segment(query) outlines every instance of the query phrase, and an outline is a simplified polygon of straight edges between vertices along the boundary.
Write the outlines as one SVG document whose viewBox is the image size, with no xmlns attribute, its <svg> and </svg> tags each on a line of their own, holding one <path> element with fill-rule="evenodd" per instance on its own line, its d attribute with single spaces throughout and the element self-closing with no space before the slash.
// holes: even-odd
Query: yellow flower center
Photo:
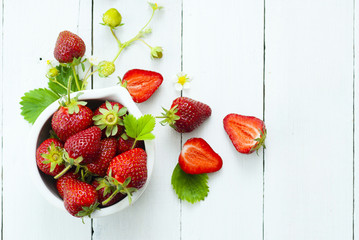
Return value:
<svg viewBox="0 0 359 240">
<path fill-rule="evenodd" d="M 178 78 L 178 83 L 181 83 L 179 84 L 184 85 L 187 81 L 187 80 L 186 76 L 181 76 L 179 77 Z"/>
</svg>

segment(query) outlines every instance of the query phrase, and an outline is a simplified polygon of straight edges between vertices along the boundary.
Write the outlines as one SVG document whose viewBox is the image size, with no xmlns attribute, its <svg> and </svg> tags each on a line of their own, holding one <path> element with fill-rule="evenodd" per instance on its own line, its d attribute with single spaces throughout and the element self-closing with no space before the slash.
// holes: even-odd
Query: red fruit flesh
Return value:
<svg viewBox="0 0 359 240">
<path fill-rule="evenodd" d="M 76 216 L 79 212 L 83 210 L 83 207 L 88 207 L 92 206 L 97 203 L 98 198 L 98 194 L 96 190 L 93 186 L 89 184 L 73 178 L 69 178 L 66 182 L 66 186 L 64 188 L 63 196 L 65 208 L 71 215 Z"/>
<path fill-rule="evenodd" d="M 117 150 L 117 140 L 114 138 L 108 138 L 101 140 L 101 145 L 98 158 L 95 162 L 88 164 L 87 163 L 87 167 L 90 172 L 99 176 L 105 176 L 106 174 L 107 169 L 112 159 L 116 156 Z"/>
<path fill-rule="evenodd" d="M 67 152 L 71 158 L 75 159 L 81 156 L 84 158 L 81 164 L 87 164 L 96 161 L 100 150 L 101 142 L 100 144 L 101 138 L 101 131 L 99 127 L 93 126 L 74 135 L 69 138 L 65 143 L 64 147 Z"/>
<path fill-rule="evenodd" d="M 264 144 L 264 141 L 266 129 L 263 121 L 255 117 L 251 116 L 245 116 L 237 114 L 228 114 L 223 120 L 224 128 L 232 142 L 238 152 L 242 153 L 247 154 L 251 153 L 255 151 L 257 147 Z"/>
<path fill-rule="evenodd" d="M 70 115 L 67 107 L 60 107 L 60 109 L 54 113 L 51 122 L 52 128 L 56 134 L 61 140 L 65 142 L 68 138 L 77 133 L 81 131 L 86 129 L 92 125 L 93 121 L 92 122 L 93 113 L 91 109 L 85 106 L 78 105 L 79 109 L 79 113 L 74 113 Z"/>
<path fill-rule="evenodd" d="M 221 158 L 210 146 L 204 139 L 200 138 L 192 138 L 187 140 L 183 147 L 179 157 L 179 165 L 183 171 L 189 174 L 198 174 L 216 172 L 222 168 L 223 162 Z"/>
<path fill-rule="evenodd" d="M 84 41 L 77 35 L 71 32 L 67 31 L 62 31 L 64 32 L 60 32 L 55 45 L 54 54 L 55 59 L 59 61 L 61 63 L 68 63 L 72 62 L 74 58 L 76 58 L 83 57 L 85 53 L 86 49 L 86 47 Z"/>
<path fill-rule="evenodd" d="M 181 118 L 175 121 L 173 125 L 174 129 L 178 132 L 182 133 L 187 132 L 191 132 L 202 124 L 205 120 L 211 116 L 211 108 L 207 105 L 201 102 L 185 97 L 179 97 L 174 100 L 171 106 L 171 109 L 177 105 L 178 110 L 175 114 Z"/>
<path fill-rule="evenodd" d="M 57 164 L 55 168 L 51 172 L 51 163 L 44 163 L 44 161 L 49 161 L 49 159 L 45 159 L 42 154 L 49 154 L 49 150 L 52 142 L 54 144 L 55 148 L 58 147 L 63 148 L 63 144 L 60 140 L 52 138 L 45 140 L 38 148 L 36 152 L 36 160 L 38 168 L 43 172 L 48 175 L 55 176 L 61 172 L 64 168 L 64 165 L 59 165 Z M 54 160 L 56 161 L 60 158 L 62 158 L 62 152 L 56 151 L 51 153 L 50 160 Z"/>
<path fill-rule="evenodd" d="M 81 174 L 76 173 L 76 174 L 72 171 L 65 173 L 64 175 L 57 180 L 56 185 L 57 190 L 61 198 L 63 198 L 64 192 L 64 188 L 66 187 L 66 183 L 68 179 L 79 179 L 80 175 Z"/>
<path fill-rule="evenodd" d="M 135 139 L 128 137 L 127 141 L 126 139 L 125 141 L 121 136 L 118 141 L 118 152 L 119 154 L 127 151 L 132 149 Z M 135 148 L 140 148 L 144 149 L 145 148 L 144 143 L 144 141 L 137 141 L 134 147 Z"/>
<path fill-rule="evenodd" d="M 122 84 L 127 83 L 127 88 L 134 101 L 137 103 L 141 103 L 145 101 L 152 96 L 152 95 L 159 87 L 163 81 L 163 76 L 159 73 L 151 71 L 144 70 L 138 69 L 133 69 L 126 72 L 122 80 Z"/>
<path fill-rule="evenodd" d="M 142 148 L 136 148 L 125 152 L 115 157 L 111 162 L 109 167 L 107 171 L 107 175 L 110 175 L 111 171 L 111 176 L 121 183 L 123 183 L 128 177 L 132 177 L 128 187 L 133 187 L 138 189 L 142 187 L 145 183 L 147 179 L 147 154 Z"/>
<path fill-rule="evenodd" d="M 102 205 L 102 202 L 109 198 L 113 192 L 110 192 L 104 195 L 104 188 L 102 188 L 96 191 L 98 191 L 98 201 L 102 207 L 107 207 L 112 205 L 118 202 L 127 196 L 121 193 L 120 192 L 115 195 L 109 202 L 104 205 Z M 96 180 L 94 180 L 92 184 L 92 187 L 93 185 L 96 189 L 98 187 L 100 183 Z"/>
</svg>

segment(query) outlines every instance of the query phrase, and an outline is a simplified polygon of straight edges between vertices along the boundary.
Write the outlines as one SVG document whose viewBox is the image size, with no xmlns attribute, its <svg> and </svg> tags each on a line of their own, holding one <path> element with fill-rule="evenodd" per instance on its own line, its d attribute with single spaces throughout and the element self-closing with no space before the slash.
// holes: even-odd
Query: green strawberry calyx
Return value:
<svg viewBox="0 0 359 240">
<path fill-rule="evenodd" d="M 129 204 L 133 203 L 132 202 L 132 193 L 136 191 L 137 191 L 137 189 L 132 187 L 128 187 L 128 186 L 131 181 L 131 177 L 126 178 L 126 180 L 122 183 L 121 183 L 116 179 L 113 177 L 111 171 L 110 171 L 109 175 L 105 176 L 105 177 L 100 183 L 100 185 L 95 189 L 98 190 L 102 188 L 105 188 L 104 195 L 107 187 L 107 190 L 106 194 L 109 193 L 108 191 L 111 191 L 112 193 L 107 199 L 102 202 L 102 205 L 106 205 L 109 202 L 119 193 L 121 193 L 127 195 L 129 200 Z"/>
<path fill-rule="evenodd" d="M 120 109 L 118 103 L 113 106 L 107 101 L 106 102 L 106 108 L 100 108 L 99 110 L 101 114 L 95 115 L 94 118 L 93 116 L 94 124 L 98 126 L 101 130 L 106 129 L 105 133 L 107 137 L 114 136 L 118 133 L 118 126 L 122 126 L 124 125 L 123 121 L 121 117 L 125 115 L 127 111 L 127 108 L 123 107 Z"/>
<path fill-rule="evenodd" d="M 176 105 L 169 110 L 168 110 L 162 107 L 162 108 L 164 111 L 164 113 L 162 113 L 162 116 L 158 116 L 157 118 L 162 118 L 165 119 L 160 122 L 160 124 L 164 126 L 168 124 L 169 124 L 172 128 L 178 119 L 179 121 L 180 117 L 176 114 L 178 111 L 178 105 Z"/>
<path fill-rule="evenodd" d="M 259 130 L 260 132 L 260 137 L 253 140 L 257 142 L 251 149 L 250 152 L 252 152 L 256 151 L 256 152 L 258 156 L 258 153 L 259 149 L 263 146 L 264 150 L 266 148 L 265 143 L 265 141 L 267 133 L 266 129 L 263 130 L 265 131 Z"/>
<path fill-rule="evenodd" d="M 94 211 L 99 210 L 100 210 L 99 205 L 99 203 L 97 202 L 93 204 L 87 207 L 88 206 L 82 206 L 82 210 L 78 212 L 75 216 L 80 217 L 82 218 L 82 222 L 84 223 L 84 222 L 83 218 L 86 217 L 87 215 L 90 219 L 91 217 L 91 215 Z"/>
<path fill-rule="evenodd" d="M 79 164 L 83 161 L 83 157 L 81 156 L 75 159 L 70 157 L 68 153 L 64 150 L 63 155 L 63 156 L 65 167 L 59 174 L 54 177 L 56 179 L 60 178 L 62 176 L 73 166 L 77 167 L 76 168 L 75 173 L 79 172 L 80 168 L 81 170 L 81 165 Z"/>
<path fill-rule="evenodd" d="M 51 142 L 51 143 L 47 150 L 48 150 L 48 154 L 44 153 L 40 155 L 46 160 L 43 160 L 44 165 L 45 164 L 49 164 L 50 162 L 50 172 L 53 172 L 56 167 L 56 166 L 64 164 L 63 154 L 64 150 L 64 149 L 58 146 L 55 146 L 54 142 Z"/>
</svg>

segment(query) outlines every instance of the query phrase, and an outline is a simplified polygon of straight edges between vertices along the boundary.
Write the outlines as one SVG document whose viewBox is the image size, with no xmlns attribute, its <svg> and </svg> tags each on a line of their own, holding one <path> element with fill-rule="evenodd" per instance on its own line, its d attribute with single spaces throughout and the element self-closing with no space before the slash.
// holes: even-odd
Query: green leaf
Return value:
<svg viewBox="0 0 359 240">
<path fill-rule="evenodd" d="M 57 83 L 50 79 L 48 83 L 48 87 L 53 91 L 61 95 L 65 95 L 67 94 L 67 90 L 61 86 L 59 85 L 61 84 L 66 87 L 68 86 L 68 81 L 71 75 L 72 76 L 73 76 L 73 72 L 71 68 L 71 67 L 64 66 L 62 65 L 58 65 L 60 66 L 56 66 L 56 68 L 59 72 L 59 73 L 56 77 L 55 81 L 59 82 Z M 71 84 L 71 91 L 73 92 L 77 91 L 77 89 L 76 84 Z M 82 80 L 79 80 L 80 87 L 82 84 Z M 78 75 L 77 78 L 79 79 Z"/>
<path fill-rule="evenodd" d="M 26 120 L 30 123 L 33 124 L 38 117 L 45 108 L 55 101 L 61 97 L 52 91 L 48 89 L 43 88 L 39 88 L 25 93 L 23 97 L 21 99 L 23 100 L 20 102 L 21 108 L 21 114 L 24 118 Z"/>
<path fill-rule="evenodd" d="M 174 189 L 179 198 L 179 199 L 187 201 L 193 203 L 203 200 L 207 197 L 209 191 L 208 182 L 208 174 L 188 174 L 183 171 L 178 164 L 177 164 L 173 172 L 171 182 Z"/>
<path fill-rule="evenodd" d="M 155 136 L 151 133 L 153 130 L 155 126 L 155 118 L 151 115 L 148 114 L 143 116 L 138 119 L 137 119 L 131 114 L 127 114 L 123 119 L 124 124 L 126 132 L 128 136 L 137 140 L 151 140 L 155 138 Z"/>
</svg>

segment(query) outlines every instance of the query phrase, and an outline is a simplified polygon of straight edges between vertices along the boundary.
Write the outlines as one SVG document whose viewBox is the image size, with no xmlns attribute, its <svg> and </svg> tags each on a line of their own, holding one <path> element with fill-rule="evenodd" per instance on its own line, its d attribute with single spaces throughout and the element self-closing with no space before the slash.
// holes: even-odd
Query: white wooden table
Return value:
<svg viewBox="0 0 359 240">
<path fill-rule="evenodd" d="M 168 127 L 157 126 L 155 130 L 157 155 L 151 182 L 147 190 L 140 200 L 127 210 L 105 218 L 82 221 L 61 210 L 55 208 L 43 198 L 29 181 L 25 162 L 30 159 L 24 153 L 26 139 L 31 127 L 20 115 L 20 97 L 28 90 L 46 86 L 46 60 L 51 58 L 58 32 L 66 29 L 79 34 L 87 44 L 87 57 L 92 54 L 101 58 L 112 58 L 117 51 L 115 42 L 107 29 L 100 24 L 103 12 L 112 7 L 118 8 L 125 23 L 119 35 L 126 40 L 141 28 L 152 12 L 144 0 L 105 0 L 19 1 L 1 0 L 1 57 L 0 61 L 1 91 L 0 133 L 2 142 L 0 150 L 1 170 L 1 237 L 6 240 L 41 239 L 148 240 L 236 239 L 247 240 L 359 240 L 359 209 L 355 200 L 359 198 L 359 123 L 359 85 L 356 81 L 359 71 L 358 57 L 359 51 L 359 4 L 352 0 L 179 0 L 157 1 L 163 8 L 151 23 L 154 32 L 146 39 L 150 42 L 165 48 L 163 60 L 151 61 L 147 47 L 138 42 L 126 50 L 117 62 L 116 76 L 122 76 L 128 69 L 139 68 L 161 72 L 165 79 L 161 87 L 149 101 L 138 105 L 143 113 L 160 114 L 161 106 L 169 107 L 173 99 L 181 95 L 173 87 L 173 76 L 182 70 L 194 77 L 192 87 L 182 94 L 207 103 L 214 113 L 199 129 L 189 134 L 179 134 Z M 193 205 L 179 200 L 172 189 L 170 179 L 182 145 L 189 137 L 202 137 L 222 156 L 224 163 L 222 170 L 211 175 L 209 180 L 210 192 L 205 201 Z M 258 154 L 243 155 L 236 152 L 222 126 L 222 117 L 231 112 L 256 116 L 265 120 L 268 130 L 267 149 Z M 115 85 L 117 78 L 100 79 L 96 76 L 91 88 L 99 88 Z"/>
</svg>

